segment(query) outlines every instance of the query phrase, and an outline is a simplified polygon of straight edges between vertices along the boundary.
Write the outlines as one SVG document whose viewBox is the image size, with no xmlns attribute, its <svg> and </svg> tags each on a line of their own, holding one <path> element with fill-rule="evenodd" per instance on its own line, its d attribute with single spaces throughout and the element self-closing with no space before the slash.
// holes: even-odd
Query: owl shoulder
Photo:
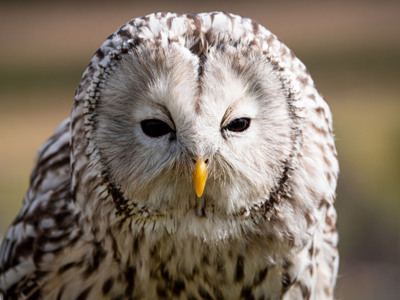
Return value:
<svg viewBox="0 0 400 300">
<path fill-rule="evenodd" d="M 22 294 L 29 295 L 35 291 L 35 282 L 43 275 L 40 267 L 48 262 L 64 247 L 79 236 L 77 223 L 78 217 L 71 195 L 70 164 L 70 120 L 68 119 L 61 123 L 52 136 L 41 148 L 38 153 L 36 163 L 31 175 L 29 188 L 25 196 L 21 210 L 7 232 L 0 246 L 0 295 L 15 296 Z M 21 286 L 26 286 L 24 291 L 19 290 Z"/>
</svg>

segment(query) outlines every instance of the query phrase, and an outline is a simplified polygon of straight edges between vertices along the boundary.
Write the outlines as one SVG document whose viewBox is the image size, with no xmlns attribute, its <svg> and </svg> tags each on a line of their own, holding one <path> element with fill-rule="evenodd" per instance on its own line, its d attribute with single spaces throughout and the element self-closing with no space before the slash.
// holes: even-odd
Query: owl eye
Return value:
<svg viewBox="0 0 400 300">
<path fill-rule="evenodd" d="M 233 132 L 242 132 L 248 129 L 250 125 L 250 119 L 248 118 L 239 118 L 232 121 L 227 125 L 223 128 Z"/>
<path fill-rule="evenodd" d="M 169 125 L 162 121 L 157 119 L 150 119 L 146 120 L 141 121 L 141 127 L 144 133 L 149 136 L 154 138 L 163 136 L 171 132 L 173 132 L 173 130 Z"/>
</svg>

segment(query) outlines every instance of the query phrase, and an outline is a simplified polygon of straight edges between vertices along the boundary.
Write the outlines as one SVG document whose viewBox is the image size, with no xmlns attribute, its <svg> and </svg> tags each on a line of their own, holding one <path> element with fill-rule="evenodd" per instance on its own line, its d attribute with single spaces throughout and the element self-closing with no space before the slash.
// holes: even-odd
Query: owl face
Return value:
<svg viewBox="0 0 400 300">
<path fill-rule="evenodd" d="M 155 211 L 186 211 L 201 200 L 204 209 L 220 213 L 236 213 L 268 198 L 271 191 L 277 184 L 291 152 L 293 141 L 293 121 L 290 115 L 288 101 L 277 71 L 261 53 L 253 52 L 242 53 L 231 45 L 223 48 L 209 47 L 200 53 L 192 53 L 189 47 L 172 43 L 166 49 L 150 43 L 138 46 L 114 61 L 110 72 L 102 79 L 99 92 L 100 96 L 96 109 L 96 124 L 94 141 L 109 179 L 123 194 L 130 201 Z"/>
</svg>

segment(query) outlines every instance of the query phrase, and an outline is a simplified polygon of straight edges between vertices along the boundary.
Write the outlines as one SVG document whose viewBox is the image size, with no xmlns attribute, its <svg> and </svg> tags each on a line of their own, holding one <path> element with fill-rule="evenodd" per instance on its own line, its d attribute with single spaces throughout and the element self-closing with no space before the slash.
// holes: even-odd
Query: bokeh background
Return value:
<svg viewBox="0 0 400 300">
<path fill-rule="evenodd" d="M 400 299 L 400 83 L 400 1 L 342 1 L 254 1 L 246 0 L 225 2 L 207 0 L 194 2 L 184 1 L 14 1 L 0 2 L 0 236 L 4 234 L 19 209 L 26 190 L 36 151 L 64 118 L 68 117 L 80 77 L 94 52 L 106 37 L 131 18 L 157 11 L 196 12 L 222 10 L 250 17 L 260 22 L 283 40 L 307 66 L 333 112 L 335 133 L 341 168 L 341 173 L 337 193 L 337 207 L 339 219 L 341 263 L 336 294 L 337 299 Z"/>
</svg>

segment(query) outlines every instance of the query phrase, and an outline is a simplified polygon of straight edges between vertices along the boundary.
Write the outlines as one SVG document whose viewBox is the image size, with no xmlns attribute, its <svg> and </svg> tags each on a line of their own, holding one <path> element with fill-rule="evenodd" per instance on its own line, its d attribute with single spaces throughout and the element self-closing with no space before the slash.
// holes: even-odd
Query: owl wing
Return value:
<svg viewBox="0 0 400 300">
<path fill-rule="evenodd" d="M 31 175 L 30 186 L 25 196 L 21 210 L 10 227 L 0 246 L 0 292 L 8 296 L 27 295 L 32 295 L 40 278 L 45 275 L 40 269 L 41 264 L 49 263 L 56 253 L 78 236 L 77 215 L 72 199 L 70 185 L 70 141 L 69 118 L 57 128 L 54 134 L 42 147 L 39 151 L 36 164 Z"/>
</svg>

